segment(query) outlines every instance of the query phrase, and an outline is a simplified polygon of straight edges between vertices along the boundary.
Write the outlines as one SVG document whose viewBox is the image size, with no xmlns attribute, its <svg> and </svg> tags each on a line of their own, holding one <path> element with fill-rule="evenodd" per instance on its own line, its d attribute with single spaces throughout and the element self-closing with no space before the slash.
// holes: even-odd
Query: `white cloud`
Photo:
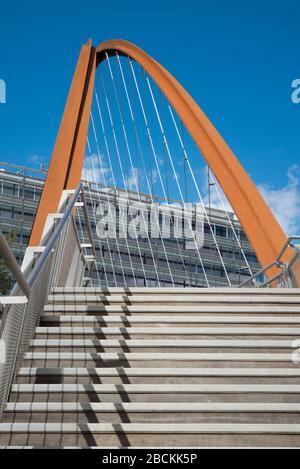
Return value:
<svg viewBox="0 0 300 469">
<path fill-rule="evenodd" d="M 267 183 L 258 185 L 258 188 L 275 215 L 287 235 L 294 235 L 300 233 L 300 167 L 296 164 L 295 164 L 289 168 L 287 172 L 287 184 L 281 188 L 275 189 Z"/>
<path fill-rule="evenodd" d="M 157 182 L 159 174 L 157 170 L 158 169 L 153 169 L 151 173 L 151 170 L 148 178 L 148 180 L 150 185 L 152 184 L 150 183 L 155 184 Z"/>
<path fill-rule="evenodd" d="M 161 166 L 165 166 L 165 159 L 159 156 L 157 158 L 158 165 Z"/>
<path fill-rule="evenodd" d="M 279 188 L 275 188 L 268 183 L 263 183 L 257 184 L 257 187 L 278 220 L 287 235 L 300 234 L 300 165 L 294 164 L 288 170 L 286 175 L 287 179 L 286 184 Z M 101 165 L 97 154 L 93 154 L 85 159 L 85 169 L 83 175 L 85 179 L 85 174 L 88 180 L 94 182 L 95 178 L 97 183 L 103 184 L 105 179 L 106 185 L 112 185 L 113 181 L 111 172 L 102 154 L 101 157 Z M 210 201 L 211 207 L 222 210 L 226 209 L 229 212 L 234 212 L 231 206 L 214 176 L 212 176 L 214 184 L 210 189 Z M 134 167 L 129 173 L 125 180 L 125 187 L 134 191 L 136 190 L 136 182 L 140 187 L 145 178 L 145 176 L 140 168 Z M 209 201 L 207 185 L 207 168 L 204 167 L 197 171 L 200 178 L 199 190 L 201 190 L 204 203 L 207 207 Z M 153 184 L 157 181 L 158 177 L 157 169 L 152 169 Z M 38 161 L 38 156 L 32 156 L 32 161 Z M 148 175 L 150 184 L 152 175 Z M 95 169 L 93 174 L 92 165 Z"/>
<path fill-rule="evenodd" d="M 86 156 L 84 162 L 83 175 L 83 179 L 89 181 L 93 183 L 105 185 L 112 185 L 113 181 L 111 173 L 110 168 L 106 162 L 103 155 L 98 156 L 98 154 L 93 153 L 92 155 Z"/>
<path fill-rule="evenodd" d="M 46 158 L 43 156 L 36 154 L 30 154 L 27 158 L 27 164 L 32 165 L 36 165 L 40 166 L 43 165 L 43 167 L 46 163 Z"/>
<path fill-rule="evenodd" d="M 176 171 L 172 173 L 171 178 L 173 181 L 177 181 L 175 180 L 179 181 L 180 180 L 180 176 L 178 172 Z"/>
<path fill-rule="evenodd" d="M 125 178 L 125 187 L 130 190 L 135 191 L 140 187 L 135 187 L 138 186 L 139 186 L 139 182 L 141 182 L 139 178 L 140 176 L 140 172 L 138 168 L 136 167 L 134 167 L 130 169 L 130 171 L 128 177 Z"/>
<path fill-rule="evenodd" d="M 300 166 L 294 164 L 287 170 L 287 182 L 283 187 L 276 189 L 267 183 L 262 183 L 257 185 L 258 190 L 259 190 L 287 235 L 294 235 L 300 233 Z M 210 199 L 211 207 L 223 210 L 224 208 L 229 212 L 234 212 L 216 179 L 212 176 L 216 186 L 211 186 L 210 195 Z M 203 192 L 204 193 L 203 198 L 205 205 L 208 205 L 207 176 L 207 168 L 203 168 L 200 175 L 201 177 Z"/>
</svg>

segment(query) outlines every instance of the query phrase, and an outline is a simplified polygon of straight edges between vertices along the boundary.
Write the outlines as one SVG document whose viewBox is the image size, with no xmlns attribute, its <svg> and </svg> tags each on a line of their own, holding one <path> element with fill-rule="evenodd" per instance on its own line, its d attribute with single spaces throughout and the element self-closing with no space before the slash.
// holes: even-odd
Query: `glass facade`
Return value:
<svg viewBox="0 0 300 469">
<path fill-rule="evenodd" d="M 237 285 L 250 276 L 250 272 L 244 257 L 245 257 L 253 273 L 259 270 L 260 266 L 243 230 L 233 214 L 228 214 L 210 207 L 210 227 L 206 219 L 204 225 L 204 244 L 200 251 L 202 262 L 194 250 L 186 249 L 186 240 L 172 237 L 163 240 L 151 238 L 151 248 L 147 237 L 136 239 L 116 239 L 102 240 L 97 237 L 96 228 L 100 218 L 97 214 L 99 205 L 108 200 L 113 204 L 122 191 L 113 189 L 109 191 L 94 190 L 89 184 L 85 183 L 85 197 L 87 202 L 97 256 L 93 279 L 94 285 L 122 286 L 145 285 L 145 274 L 148 286 L 157 286 L 157 272 L 161 286 L 172 286 L 171 274 L 176 286 L 194 286 L 203 287 L 207 286 L 203 270 L 203 267 L 211 287 L 228 286 L 228 280 L 223 265 L 224 263 L 231 285 Z M 0 226 L 4 234 L 12 231 L 15 235 L 11 247 L 19 263 L 22 261 L 29 237 L 41 194 L 46 172 L 15 167 L 8 164 L 0 169 Z M 83 218 L 78 215 L 76 221 L 82 242 L 88 243 Z M 137 201 L 137 196 L 133 191 L 130 195 L 130 200 Z M 142 195 L 144 202 L 148 203 L 150 208 L 149 196 Z M 160 205 L 166 202 L 161 200 L 155 200 Z M 193 217 L 192 224 L 195 229 L 195 221 Z M 219 253 L 216 247 L 215 238 L 219 248 Z M 239 244 L 244 249 L 242 254 Z M 117 225 L 117 231 L 121 228 Z"/>
</svg>

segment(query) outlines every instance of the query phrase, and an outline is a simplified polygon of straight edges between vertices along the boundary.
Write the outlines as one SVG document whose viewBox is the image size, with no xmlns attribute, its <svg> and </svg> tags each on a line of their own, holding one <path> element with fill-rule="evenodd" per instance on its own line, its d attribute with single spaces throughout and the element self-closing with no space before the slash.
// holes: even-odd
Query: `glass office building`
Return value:
<svg viewBox="0 0 300 469">
<path fill-rule="evenodd" d="M 164 239 L 147 237 L 139 239 L 139 243 L 134 239 L 100 239 L 97 235 L 97 225 L 100 219 L 99 206 L 104 202 L 115 204 L 122 191 L 114 188 L 102 190 L 84 181 L 86 200 L 93 234 L 96 253 L 96 262 L 93 274 L 93 284 L 126 286 L 154 286 L 158 285 L 157 273 L 160 286 L 189 286 L 206 287 L 208 279 L 210 287 L 229 286 L 228 277 L 232 286 L 239 284 L 260 269 L 257 259 L 239 223 L 233 214 L 213 208 L 207 208 L 210 224 L 204 218 L 204 244 L 200 249 L 201 262 L 194 250 L 185 248 L 187 240 L 170 237 Z M 12 250 L 20 264 L 23 258 L 42 191 L 46 173 L 42 170 L 34 170 L 3 163 L 0 163 L 0 226 L 3 233 L 13 232 Z M 134 192 L 129 192 L 129 203 L 140 200 L 150 207 L 153 200 L 146 194 L 138 195 Z M 78 215 L 76 219 L 79 234 L 82 238 L 82 242 L 89 243 L 85 233 L 84 218 Z M 157 199 L 153 202 L 166 206 L 166 201 Z M 196 222 L 192 217 L 193 228 Z M 172 204 L 177 201 L 167 201 Z M 214 237 L 211 232 L 212 228 L 214 232 Z"/>
</svg>

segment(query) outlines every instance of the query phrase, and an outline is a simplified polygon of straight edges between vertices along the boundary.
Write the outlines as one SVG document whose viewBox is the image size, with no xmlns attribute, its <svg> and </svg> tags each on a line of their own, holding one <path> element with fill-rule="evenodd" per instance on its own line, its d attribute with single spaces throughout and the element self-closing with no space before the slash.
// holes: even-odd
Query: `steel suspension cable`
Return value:
<svg viewBox="0 0 300 469">
<path fill-rule="evenodd" d="M 243 257 L 251 276 L 253 275 L 253 273 L 242 246 L 239 238 L 236 231 L 228 212 L 225 206 L 224 202 L 222 198 L 215 179 L 210 169 L 208 169 L 210 176 L 212 179 L 213 185 L 215 189 L 219 199 L 222 206 L 222 208 L 225 213 L 236 240 L 241 252 Z"/>
<path fill-rule="evenodd" d="M 188 167 L 192 177 L 197 193 L 200 201 L 211 232 L 219 257 L 227 279 L 229 285 L 231 286 L 231 282 L 225 265 L 223 260 L 217 240 L 213 229 L 202 197 L 193 171 L 191 166 L 189 160 L 187 153 L 177 126 L 171 106 L 170 107 L 170 103 L 168 106 L 176 132 L 186 159 Z"/>
<path fill-rule="evenodd" d="M 111 157 L 109 146 L 108 144 L 106 132 L 98 95 L 95 88 L 95 93 L 96 103 L 102 131 L 106 152 L 109 164 L 109 168 L 111 173 L 112 180 L 115 192 L 117 195 L 116 179 L 114 173 Z M 127 238 L 125 238 L 125 242 L 128 254 L 128 258 L 132 274 L 133 281 L 135 286 L 137 286 L 137 284 L 133 266 L 130 254 L 130 250 Z M 117 234 L 115 234 L 116 238 L 116 243 L 117 247 L 124 280 L 124 284 L 126 285 L 126 278 L 123 265 L 121 258 L 120 246 L 118 240 Z M 123 233 L 125 233 L 125 229 L 123 217 L 119 221 L 119 225 L 121 223 Z M 107 195 L 108 204 L 109 202 L 107 193 Z M 96 130 L 96 125 L 95 128 Z"/>
<path fill-rule="evenodd" d="M 113 86 L 115 96 L 119 112 L 121 124 L 126 145 L 128 156 L 130 161 L 130 165 L 134 181 L 134 183 L 140 204 L 141 204 L 142 208 L 141 212 L 144 224 L 147 228 L 147 238 L 151 255 L 152 256 L 153 264 L 158 284 L 160 287 L 160 282 L 156 264 L 152 247 L 152 244 L 150 240 L 148 227 L 148 223 L 146 224 L 142 200 L 136 177 L 135 170 L 133 164 L 131 152 L 128 139 L 122 111 L 121 106 L 120 100 L 116 89 L 114 76 L 112 70 L 108 56 L 107 57 L 107 62 L 109 69 L 111 79 Z"/>
<path fill-rule="evenodd" d="M 98 241 L 99 249 L 102 260 L 103 271 L 105 278 L 107 286 L 108 284 L 108 277 L 104 258 L 102 250 L 102 246 L 99 239 L 97 237 Z M 97 224 L 95 213 L 94 206 L 91 194 L 92 190 L 92 188 L 90 185 L 88 192 L 88 196 L 90 200 L 91 208 L 95 225 L 95 229 Z M 86 160 L 85 158 L 83 166 L 83 170 L 85 174 L 85 179 L 89 185 L 90 183 L 87 174 Z M 89 158 L 91 155 L 91 150 L 88 138 L 87 136 L 87 145 L 89 153 Z M 97 260 L 96 262 L 96 267 L 97 265 Z M 96 269 L 98 272 L 98 267 Z"/>
<path fill-rule="evenodd" d="M 115 130 L 114 122 L 108 98 L 106 87 L 102 76 L 102 84 L 104 92 L 106 104 L 110 122 L 111 129 L 115 146 L 117 156 L 121 172 L 123 182 L 128 201 L 129 201 L 129 193 L 124 172 L 122 161 L 120 154 L 119 146 Z M 147 287 L 147 279 L 143 261 L 142 255 L 139 244 L 137 241 L 138 256 L 139 254 L 142 269 L 145 280 L 145 284 Z M 133 224 L 134 234 L 136 241 L 137 239 L 137 233 L 136 229 L 135 224 Z"/>
<path fill-rule="evenodd" d="M 133 126 L 133 129 L 141 162 L 142 162 L 143 169 L 148 189 L 149 194 L 151 198 L 151 203 L 154 204 L 153 189 L 153 183 L 151 188 L 144 160 L 139 136 L 134 115 L 133 106 L 129 94 L 124 73 L 118 53 L 116 53 L 117 64 L 118 64 L 126 96 L 128 106 Z M 159 222 L 159 219 L 156 208 L 154 212 L 156 226 L 158 227 L 163 250 L 167 265 L 171 281 L 173 286 L 175 285 L 172 271 L 170 266 L 162 233 Z M 158 271 L 156 266 L 157 278 L 159 279 Z M 155 263 L 154 256 L 152 253 L 153 259 Z M 151 242 L 151 249 L 153 253 L 152 246 Z M 152 172 L 152 166 L 150 170 Z"/>
<path fill-rule="evenodd" d="M 116 53 L 117 60 L 122 78 L 123 85 L 125 90 L 127 101 L 133 125 L 133 127 L 136 139 L 140 157 L 145 175 L 147 185 L 150 197 L 151 197 L 151 203 L 154 204 L 153 187 L 153 179 L 151 186 L 150 184 L 145 164 L 139 136 L 136 124 L 132 102 L 129 95 L 128 89 L 122 67 L 120 59 L 118 54 Z M 154 211 L 156 227 L 157 226 L 160 234 L 160 238 L 169 273 L 172 284 L 174 287 L 174 280 L 167 253 L 161 228 L 159 222 L 159 218 L 155 209 Z M 152 165 L 149 171 L 152 177 Z M 147 141 L 149 146 L 148 139 Z"/>
<path fill-rule="evenodd" d="M 115 188 L 115 190 L 117 190 L 116 181 L 114 174 L 114 172 L 112 162 L 111 155 L 108 142 L 107 137 L 104 121 L 98 96 L 97 91 L 95 91 L 96 100 L 98 112 L 100 120 L 103 137 L 105 146 L 110 169 L 112 176 L 113 184 Z M 125 242 L 128 254 L 128 258 L 132 274 L 133 282 L 134 280 L 134 285 L 137 286 L 136 276 L 132 261 L 131 256 L 127 235 L 125 237 Z M 121 222 L 123 233 L 126 233 L 123 217 L 121 215 Z M 105 94 L 105 100 L 107 99 Z M 128 198 L 128 192 L 127 194 L 127 200 Z"/>
<path fill-rule="evenodd" d="M 92 170 L 92 182 L 94 185 L 95 189 L 94 189 L 97 194 L 97 198 L 100 206 L 101 202 L 97 188 L 97 184 L 95 175 L 95 171 L 93 163 L 93 156 L 91 150 L 90 142 L 87 136 L 87 145 L 89 152 L 89 157 L 90 163 Z M 103 270 L 107 286 L 109 286 L 109 277 L 107 271 L 106 263 L 104 255 L 104 244 L 101 243 L 99 238 L 97 236 L 98 240 L 98 244 L 103 266 Z M 92 199 L 91 190 L 89 194 L 90 198 L 90 201 L 93 212 L 95 226 L 95 230 L 97 225 L 96 214 L 96 208 L 95 204 Z M 111 264 L 112 263 L 112 259 L 109 241 L 106 239 L 107 248 L 110 260 Z M 117 282 L 114 267 L 112 264 L 112 271 L 115 286 L 117 286 Z M 87 176 L 87 168 L 85 163 L 85 171 Z"/>
<path fill-rule="evenodd" d="M 107 187 L 105 175 L 104 169 L 102 163 L 101 156 L 98 139 L 94 122 L 92 111 L 91 111 L 90 115 L 92 126 L 95 141 L 96 145 L 98 160 L 100 169 L 99 174 L 102 175 L 103 180 L 105 189 Z M 106 239 L 109 257 L 112 267 L 114 282 L 117 287 L 117 278 L 116 276 L 112 253 L 113 253 L 113 249 L 111 249 L 111 245 L 110 243 L 109 236 L 107 236 Z M 95 170 L 94 164 L 92 156 L 90 158 L 92 170 L 92 173 L 95 185 L 97 185 Z M 109 210 L 111 225 L 113 227 L 115 238 L 116 236 L 115 225 L 110 208 Z M 101 205 L 101 201 L 100 197 L 99 190 L 96 190 L 98 198 L 99 204 L 99 208 Z M 108 206 L 109 206 L 108 193 L 106 189 L 104 192 L 106 193 Z M 121 269 L 122 267 L 121 258 L 120 260 Z"/>
<path fill-rule="evenodd" d="M 165 146 L 170 163 L 173 171 L 174 177 L 180 196 L 187 219 L 189 226 L 190 232 L 193 233 L 191 223 L 184 203 L 184 199 L 181 188 L 179 182 L 178 176 L 175 169 L 172 157 L 170 152 L 169 147 L 164 128 L 158 110 L 157 105 L 155 100 L 150 82 L 148 76 L 146 78 L 150 94 L 155 111 L 156 115 L 163 138 L 163 142 Z M 204 267 L 203 260 L 194 235 L 195 248 L 197 252 L 202 270 L 204 274 L 208 287 L 209 283 Z"/>
<path fill-rule="evenodd" d="M 94 136 L 94 137 L 96 144 L 99 167 L 103 178 L 105 188 L 108 189 L 108 185 L 106 181 L 105 172 L 102 161 L 99 142 L 97 134 L 96 129 L 95 123 L 92 111 L 91 112 L 91 120 Z M 124 284 L 126 284 L 126 281 L 125 274 L 122 261 L 121 256 L 118 240 L 116 228 L 115 224 L 115 220 L 113 220 L 111 211 L 109 210 L 111 217 L 111 225 L 113 228 L 114 233 L 114 237 L 116 241 L 116 245 L 119 258 L 120 266 L 123 278 Z M 107 189 L 105 192 L 108 206 L 110 206 L 110 202 L 108 194 L 108 193 Z M 98 192 L 97 190 L 99 202 L 100 204 L 99 191 Z M 109 244 L 109 248 L 110 250 L 110 245 L 109 238 L 107 238 Z M 111 261 L 112 263 L 112 258 L 110 254 Z"/>
<path fill-rule="evenodd" d="M 126 95 L 128 105 L 138 145 L 139 152 L 146 178 L 146 181 L 151 198 L 153 204 L 154 201 L 153 192 L 153 187 L 151 187 L 145 166 L 141 145 L 135 118 L 134 113 L 132 101 L 130 98 L 126 81 L 123 71 L 120 59 L 118 54 L 116 53 L 117 62 L 118 62 L 121 75 Z M 159 227 L 162 245 L 168 268 L 173 285 L 174 285 L 174 281 L 172 271 L 170 267 L 169 261 L 161 229 L 159 223 L 157 213 L 158 212 L 154 211 L 157 225 Z M 181 250 L 179 246 L 178 239 L 174 238 L 176 239 L 178 249 L 180 253 L 181 257 L 182 264 L 185 271 L 185 274 L 188 280 L 188 276 L 185 265 Z"/>
<path fill-rule="evenodd" d="M 157 155 L 154 145 L 150 128 L 146 112 L 141 95 L 135 72 L 130 58 L 128 58 L 134 82 L 138 97 L 139 102 L 142 112 L 145 125 L 147 138 L 150 144 L 150 147 L 154 158 L 155 164 L 157 170 L 158 176 L 163 193 L 163 196 L 166 201 L 168 200 L 161 173 Z M 188 276 L 185 264 L 180 247 L 179 246 L 178 239 L 176 238 L 177 245 L 181 254 L 183 265 L 186 275 L 188 280 Z M 170 215 L 171 219 L 171 212 L 170 207 L 171 206 L 167 205 Z M 206 282 L 209 287 L 208 281 L 206 276 Z"/>
</svg>

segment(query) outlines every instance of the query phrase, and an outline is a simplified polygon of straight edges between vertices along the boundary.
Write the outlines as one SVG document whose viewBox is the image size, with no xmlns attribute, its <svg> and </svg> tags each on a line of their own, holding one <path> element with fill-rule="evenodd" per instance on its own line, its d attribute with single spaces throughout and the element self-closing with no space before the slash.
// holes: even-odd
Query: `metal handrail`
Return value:
<svg viewBox="0 0 300 469">
<path fill-rule="evenodd" d="M 256 279 L 256 277 L 263 274 L 271 268 L 275 266 L 284 270 L 274 276 L 263 283 L 260 287 L 264 287 L 269 284 L 281 277 L 285 274 L 288 267 L 294 260 L 299 254 L 298 250 L 294 245 L 293 247 L 297 249 L 294 256 L 290 259 L 288 263 L 282 262 L 281 259 L 285 252 L 287 248 L 291 245 L 291 241 L 296 240 L 300 240 L 300 236 L 289 236 L 280 251 L 275 260 L 257 272 L 239 285 L 238 284 L 238 289 L 246 285 L 250 282 Z"/>
<path fill-rule="evenodd" d="M 53 286 L 57 286 L 62 280 L 71 285 L 81 285 L 86 265 L 91 259 L 85 259 L 83 252 L 84 245 L 80 243 L 75 223 L 74 212 L 77 206 L 84 206 L 85 200 L 82 193 L 83 187 L 81 182 L 75 191 L 64 191 L 61 198 L 62 202 L 58 210 L 60 214 L 53 214 L 53 220 L 48 220 L 45 225 L 45 234 L 40 246 L 33 248 L 33 252 L 28 250 L 28 262 L 24 262 L 25 267 L 22 272 L 17 263 L 7 243 L 3 244 L 6 255 L 5 260 L 12 273 L 16 272 L 16 283 L 9 297 L 0 298 L 0 303 L 7 305 L 3 310 L 3 315 L 0 327 L 0 338 L 4 340 L 9 351 L 7 360 L 0 374 L 1 385 L 0 390 L 0 419 L 9 395 L 14 376 L 21 359 L 28 348 L 33 335 L 35 326 L 47 300 L 49 292 Z M 92 233 L 88 217 L 87 209 L 85 213 L 88 233 L 91 238 L 91 247 L 94 254 L 95 252 L 92 237 Z M 26 292 L 28 297 L 18 296 L 23 286 L 27 287 Z M 94 255 L 89 266 L 89 275 L 93 267 Z M 73 239 L 76 246 L 70 245 Z M 75 203 L 82 200 L 80 204 Z"/>
<path fill-rule="evenodd" d="M 27 279 L 26 277 L 20 268 L 3 234 L 0 229 L 0 251 L 4 259 L 7 266 L 14 277 L 18 286 L 27 298 L 29 298 L 32 286 L 34 283 L 55 245 L 67 221 L 82 190 L 82 183 L 80 183 L 75 191 L 71 200 L 68 205 L 63 217 L 61 218 L 54 231 L 48 239 L 44 250 L 38 259 Z"/>
<path fill-rule="evenodd" d="M 300 235 L 298 236 L 289 236 L 286 241 L 283 247 L 277 257 L 277 259 L 279 262 L 288 246 L 290 246 L 291 241 L 295 240 L 299 240 L 300 242 Z M 297 255 L 297 254 L 298 253 L 294 254 Z M 290 263 L 292 261 L 291 259 Z"/>
<path fill-rule="evenodd" d="M 1 167 L 5 167 L 20 170 L 16 173 L 10 173 L 13 174 L 21 174 L 21 172 L 26 172 L 42 174 L 47 174 L 47 170 L 43 169 L 39 169 L 31 168 L 24 166 L 14 164 L 0 161 L 0 165 Z"/>
<path fill-rule="evenodd" d="M 15 257 L 8 244 L 6 239 L 1 230 L 0 231 L 0 252 L 3 257 L 6 264 L 10 271 L 13 275 L 21 290 L 28 299 L 30 292 L 30 287 L 26 279 L 17 262 Z"/>
<path fill-rule="evenodd" d="M 29 275 L 28 280 L 28 284 L 30 288 L 31 288 L 48 257 L 52 251 L 66 223 L 76 202 L 81 191 L 82 187 L 81 182 L 75 192 L 64 214 L 53 233 L 50 237 L 48 241 L 44 251 L 38 259 L 32 271 Z"/>
<path fill-rule="evenodd" d="M 64 227 L 68 220 L 71 213 L 74 208 L 77 201 L 80 195 L 83 205 L 83 212 L 87 230 L 88 237 L 91 245 L 91 249 L 95 260 L 96 257 L 96 251 L 91 227 L 84 193 L 83 184 L 80 183 L 74 193 L 72 199 L 68 203 L 67 208 L 52 234 L 47 236 L 45 248 L 27 278 L 24 272 L 20 268 L 5 238 L 0 229 L 0 250 L 5 260 L 7 266 L 14 276 L 16 283 L 14 290 L 18 286 L 28 299 L 30 294 L 31 288 L 38 276 L 45 263 L 56 244 L 57 241 Z M 92 261 L 89 271 L 91 274 L 94 264 Z"/>
</svg>

